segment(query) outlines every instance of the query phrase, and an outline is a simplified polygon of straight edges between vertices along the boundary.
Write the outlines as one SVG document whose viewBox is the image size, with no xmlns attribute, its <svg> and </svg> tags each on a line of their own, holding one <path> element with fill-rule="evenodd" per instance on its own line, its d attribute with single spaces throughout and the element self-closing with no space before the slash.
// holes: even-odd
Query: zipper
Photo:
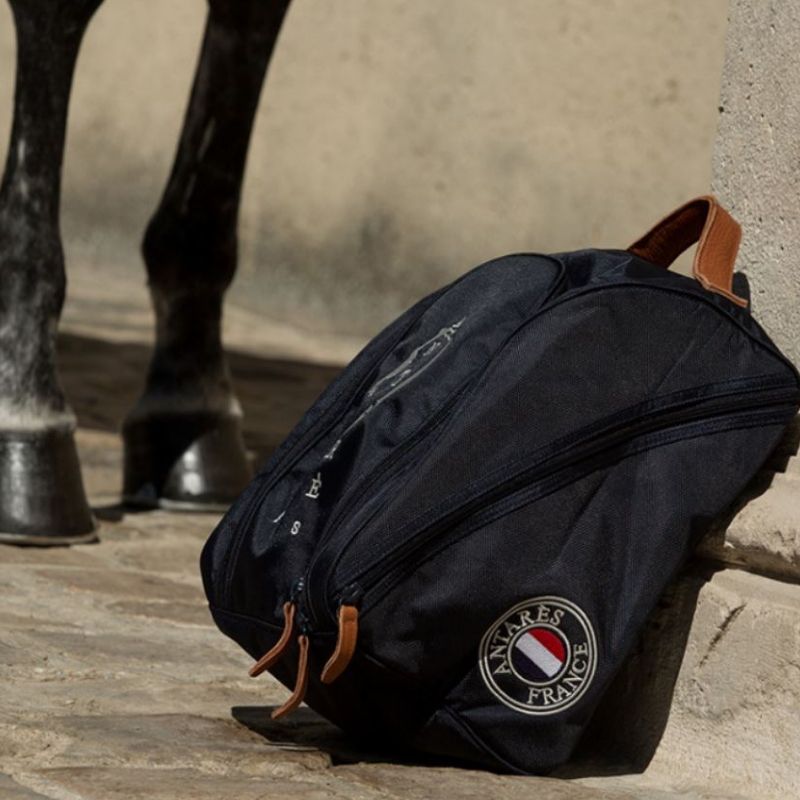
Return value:
<svg viewBox="0 0 800 800">
<path fill-rule="evenodd" d="M 420 320 L 424 314 L 432 308 L 449 287 L 445 287 L 431 297 L 431 302 L 427 304 L 378 352 L 372 358 L 364 368 L 363 376 L 350 391 L 345 391 L 274 465 L 268 474 L 263 476 L 265 483 L 261 488 L 259 501 L 251 503 L 246 515 L 238 525 L 235 537 L 231 541 L 224 571 L 223 592 L 225 606 L 230 604 L 230 587 L 241 547 L 252 520 L 272 489 L 289 471 L 299 461 L 312 449 L 316 446 L 346 417 L 353 399 L 373 381 L 373 373 L 376 368 Z M 253 481 L 259 480 L 263 475 L 257 475 Z"/>
<path fill-rule="evenodd" d="M 641 445 L 629 450 L 622 445 L 618 449 L 629 455 L 699 435 L 787 421 L 788 417 L 795 411 L 796 406 L 785 406 L 783 412 L 758 410 L 717 417 L 707 423 L 703 421 L 690 422 L 681 426 L 645 434 Z M 470 522 L 469 526 L 452 539 L 447 537 L 432 555 L 466 537 L 475 531 L 518 509 L 576 481 L 602 466 L 599 458 L 592 463 L 584 461 L 585 469 L 572 471 L 554 476 L 552 481 L 542 481 L 502 497 L 484 510 L 466 517 Z M 417 563 L 418 548 L 403 556 L 391 559 L 388 568 L 379 570 L 374 565 L 370 572 L 362 571 L 357 578 L 357 582 L 348 585 L 348 592 L 357 591 L 361 598 L 367 592 L 371 592 L 370 607 L 390 590 L 406 572 L 408 566 Z M 380 597 L 373 592 L 377 586 L 381 586 Z M 418 544 L 423 548 L 429 539 Z M 675 432 L 668 436 L 668 430 Z"/>
<path fill-rule="evenodd" d="M 355 490 L 344 496 L 340 505 L 332 514 L 316 545 L 315 552 L 321 549 L 335 532 L 340 521 L 346 518 L 352 510 L 356 509 L 374 486 L 386 478 L 395 466 L 418 444 L 437 428 L 450 413 L 470 384 L 469 379 L 451 394 L 445 403 L 412 434 L 408 437 L 380 462 L 365 481 Z"/>
<path fill-rule="evenodd" d="M 330 530 L 334 530 L 338 521 L 346 516 L 353 509 L 357 508 L 363 497 L 390 472 L 399 461 L 444 420 L 463 392 L 468 382 L 456 389 L 440 408 L 388 454 L 353 491 L 344 495 L 337 508 L 333 510 L 329 521 L 325 523 L 314 548 L 315 553 L 327 542 Z M 299 594 L 298 586 L 303 587 L 306 578 L 302 577 L 293 583 L 292 602 L 298 607 L 297 599 Z M 303 488 L 302 482 L 290 498 L 287 508 L 291 506 Z M 285 516 L 285 509 L 274 522 L 278 522 Z M 265 654 L 264 659 L 270 663 L 275 662 Z M 301 604 L 298 617 L 303 613 Z M 313 562 L 314 555 L 310 558 Z M 273 536 L 277 534 L 277 529 Z"/>
<path fill-rule="evenodd" d="M 336 648 L 322 670 L 322 683 L 331 683 L 344 671 L 353 655 L 357 636 L 358 611 L 361 595 L 359 588 L 354 586 L 342 592 L 338 615 L 338 632 Z M 468 385 L 467 381 L 455 391 L 444 405 L 382 462 L 361 487 L 347 499 L 342 511 L 336 515 L 338 519 L 344 516 L 384 475 L 433 430 L 448 414 Z M 313 625 L 307 614 L 308 604 L 300 602 L 300 597 L 305 594 L 305 577 L 300 577 L 293 585 L 291 601 L 284 604 L 285 622 L 283 632 L 277 644 L 252 666 L 249 674 L 255 678 L 275 663 L 284 653 L 297 617 L 299 629 L 304 636 L 313 631 Z M 314 552 L 319 552 L 328 539 L 328 531 L 335 528 L 325 528 Z"/>
<path fill-rule="evenodd" d="M 492 485 L 463 501 L 463 491 L 454 504 L 417 532 L 417 517 L 396 534 L 397 545 L 379 554 L 340 581 L 346 587 L 338 601 L 341 607 L 344 594 L 356 595 L 360 605 L 366 592 L 405 563 L 440 534 L 475 515 L 483 525 L 505 498 L 513 497 L 526 503 L 536 499 L 539 483 L 547 494 L 571 481 L 569 473 L 572 468 L 585 462 L 591 472 L 606 453 L 643 437 L 695 422 L 713 426 L 715 420 L 741 416 L 730 412 L 762 412 L 762 416 L 772 416 L 784 420 L 800 399 L 795 384 L 766 392 L 760 387 L 744 400 L 740 393 L 713 398 L 689 405 L 670 405 L 657 414 L 640 418 L 634 423 L 613 425 L 587 439 L 576 441 L 577 435 L 566 437 L 574 442 L 565 448 L 557 441 L 546 447 L 555 456 L 542 456 L 506 480 Z M 334 558 L 319 575 L 313 574 L 323 548 L 317 550 L 307 573 L 302 598 L 309 624 L 314 628 L 334 621 L 328 607 L 329 592 L 328 584 L 342 555 L 356 539 L 365 525 L 361 525 L 342 545 Z M 680 438 L 685 438 L 685 430 L 679 430 Z M 693 430 L 703 428 L 701 424 L 693 426 Z"/>
<path fill-rule="evenodd" d="M 352 511 L 356 509 L 369 494 L 370 490 L 389 475 L 411 451 L 446 419 L 460 398 L 471 385 L 471 381 L 467 381 L 453 393 L 446 403 L 413 434 L 381 462 L 364 483 L 348 496 L 345 496 L 342 506 L 334 512 L 319 539 L 306 571 L 307 576 L 311 574 L 318 556 L 338 531 L 338 526 Z M 303 605 L 306 610 L 308 622 L 312 627 L 318 621 L 319 617 L 314 608 L 306 578 L 304 578 Z M 362 524 L 367 524 L 368 519 Z"/>
</svg>

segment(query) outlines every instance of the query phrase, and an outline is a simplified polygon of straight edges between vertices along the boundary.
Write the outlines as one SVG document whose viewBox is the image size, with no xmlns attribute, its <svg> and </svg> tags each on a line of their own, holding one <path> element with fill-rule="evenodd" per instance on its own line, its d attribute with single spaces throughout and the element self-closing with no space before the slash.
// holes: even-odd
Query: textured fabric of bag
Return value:
<svg viewBox="0 0 800 800">
<path fill-rule="evenodd" d="M 220 522 L 202 553 L 202 573 L 211 609 L 219 628 L 257 659 L 279 640 L 286 601 L 296 602 L 298 625 L 309 641 L 307 704 L 349 732 L 501 770 L 542 773 L 568 759 L 607 686 L 630 650 L 644 621 L 708 524 L 731 504 L 770 454 L 800 404 L 799 376 L 743 307 L 625 250 L 588 250 L 556 255 L 510 255 L 484 264 L 420 303 L 381 333 L 336 380 Z M 359 624 L 355 655 L 340 677 L 326 686 L 318 677 L 337 640 L 337 612 L 343 601 L 358 606 Z M 270 671 L 289 688 L 295 684 L 299 648 L 294 643 Z"/>
</svg>

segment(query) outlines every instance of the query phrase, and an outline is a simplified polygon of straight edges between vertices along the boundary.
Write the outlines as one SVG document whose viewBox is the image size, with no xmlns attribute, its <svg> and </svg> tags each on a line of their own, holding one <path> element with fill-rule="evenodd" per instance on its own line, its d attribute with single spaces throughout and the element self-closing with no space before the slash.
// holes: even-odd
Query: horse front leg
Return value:
<svg viewBox="0 0 800 800">
<path fill-rule="evenodd" d="M 239 404 L 235 398 L 221 342 L 222 300 L 237 267 L 237 221 L 243 175 L 252 126 L 265 72 L 290 0 L 211 0 L 203 44 L 175 161 L 162 199 L 144 235 L 143 252 L 156 319 L 156 342 L 143 394 L 124 424 L 125 469 L 123 493 L 127 502 L 138 505 L 193 508 L 227 506 L 249 481 L 250 471 L 242 441 Z"/>
<path fill-rule="evenodd" d="M 93 539 L 94 522 L 86 500 L 73 435 L 75 422 L 58 382 L 55 360 L 56 331 L 65 293 L 65 272 L 59 225 L 60 184 L 67 113 L 73 72 L 83 34 L 101 0 L 10 0 L 17 37 L 17 69 L 11 139 L 0 191 L 0 541 L 31 544 L 62 544 Z"/>
</svg>

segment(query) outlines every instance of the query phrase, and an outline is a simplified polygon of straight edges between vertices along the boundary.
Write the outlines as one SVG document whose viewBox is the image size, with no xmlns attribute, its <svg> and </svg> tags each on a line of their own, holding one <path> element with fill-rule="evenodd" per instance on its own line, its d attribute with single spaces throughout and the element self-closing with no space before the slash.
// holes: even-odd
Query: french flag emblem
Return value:
<svg viewBox="0 0 800 800">
<path fill-rule="evenodd" d="M 553 678 L 561 672 L 564 667 L 567 655 L 565 645 L 561 636 L 553 631 L 542 627 L 533 627 L 522 634 L 517 640 L 513 647 L 512 659 L 514 667 L 521 677 L 534 682 L 544 682 Z"/>
<path fill-rule="evenodd" d="M 503 615 L 485 632 L 480 644 L 479 668 L 487 687 L 499 701 L 514 710 L 533 715 L 555 714 L 572 706 L 583 696 L 593 679 L 597 664 L 597 640 L 589 618 L 579 606 L 562 597 L 547 595 L 528 599 L 517 604 Z"/>
</svg>

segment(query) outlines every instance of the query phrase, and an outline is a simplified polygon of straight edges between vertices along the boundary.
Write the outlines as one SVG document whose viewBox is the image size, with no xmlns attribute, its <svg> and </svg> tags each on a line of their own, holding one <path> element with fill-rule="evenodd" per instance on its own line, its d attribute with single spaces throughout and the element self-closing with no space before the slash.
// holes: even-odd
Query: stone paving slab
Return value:
<svg viewBox="0 0 800 800">
<path fill-rule="evenodd" d="M 41 800 L 47 796 L 22 786 L 10 777 L 6 775 L 0 774 L 0 796 L 5 800 Z"/>
</svg>

